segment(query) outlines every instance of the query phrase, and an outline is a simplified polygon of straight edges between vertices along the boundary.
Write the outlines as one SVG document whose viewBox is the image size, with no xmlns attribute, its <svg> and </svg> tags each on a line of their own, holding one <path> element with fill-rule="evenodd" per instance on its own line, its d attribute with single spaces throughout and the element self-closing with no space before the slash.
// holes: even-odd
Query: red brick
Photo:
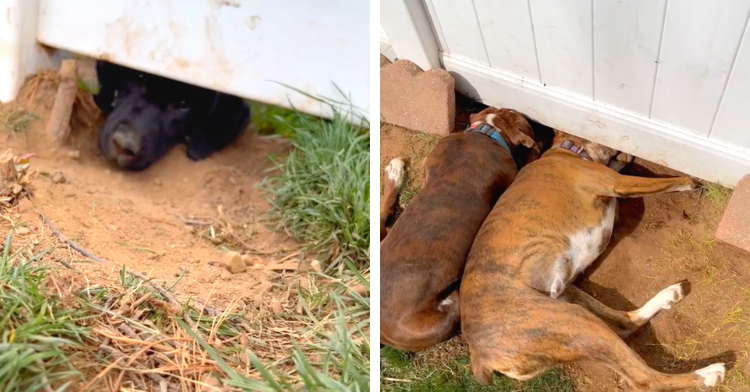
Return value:
<svg viewBox="0 0 750 392">
<path fill-rule="evenodd" d="M 380 113 L 384 122 L 414 130 L 442 135 L 447 135 L 454 129 L 455 115 L 455 82 L 452 76 L 444 69 L 435 69 L 425 72 L 413 63 L 407 60 L 401 60 L 391 63 L 381 57 L 380 80 Z"/>
<path fill-rule="evenodd" d="M 734 190 L 716 233 L 717 239 L 749 252 L 750 252 L 750 175 L 747 175 L 738 183 Z"/>
</svg>

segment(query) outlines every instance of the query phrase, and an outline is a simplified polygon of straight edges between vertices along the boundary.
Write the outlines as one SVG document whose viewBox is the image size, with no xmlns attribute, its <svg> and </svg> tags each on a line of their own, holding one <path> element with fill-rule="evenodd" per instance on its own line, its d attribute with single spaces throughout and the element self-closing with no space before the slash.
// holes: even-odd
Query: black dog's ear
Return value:
<svg viewBox="0 0 750 392">
<path fill-rule="evenodd" d="M 111 113 L 113 109 L 112 103 L 115 96 L 115 92 L 119 87 L 118 83 L 123 80 L 125 73 L 125 69 L 118 65 L 100 60 L 96 62 L 97 78 L 100 86 L 98 94 L 94 96 L 94 100 L 97 105 L 105 116 Z"/>
<path fill-rule="evenodd" d="M 245 101 L 238 97 L 218 92 L 216 103 L 203 121 L 190 132 L 187 143 L 187 157 L 195 161 L 203 159 L 229 145 L 247 128 L 251 115 L 249 106 Z"/>
</svg>

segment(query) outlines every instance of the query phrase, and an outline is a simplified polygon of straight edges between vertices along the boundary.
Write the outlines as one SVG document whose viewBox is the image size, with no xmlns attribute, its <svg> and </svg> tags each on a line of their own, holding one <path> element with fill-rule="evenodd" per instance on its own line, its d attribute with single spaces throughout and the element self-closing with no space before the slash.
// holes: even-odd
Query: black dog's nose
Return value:
<svg viewBox="0 0 750 392">
<path fill-rule="evenodd" d="M 141 140 L 133 133 L 122 130 L 118 130 L 112 135 L 111 144 L 114 155 L 119 166 L 126 167 L 133 162 L 140 150 L 141 146 Z"/>
</svg>

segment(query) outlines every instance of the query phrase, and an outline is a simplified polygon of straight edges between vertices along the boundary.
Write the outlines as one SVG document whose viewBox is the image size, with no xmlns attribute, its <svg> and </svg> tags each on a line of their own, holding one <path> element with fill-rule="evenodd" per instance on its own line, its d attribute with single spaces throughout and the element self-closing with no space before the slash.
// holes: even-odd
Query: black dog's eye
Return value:
<svg viewBox="0 0 750 392">
<path fill-rule="evenodd" d="M 182 111 L 188 111 L 190 108 L 189 104 L 185 101 L 180 101 L 177 105 L 177 110 Z"/>
<path fill-rule="evenodd" d="M 138 78 L 142 79 L 144 76 L 142 73 L 139 73 L 138 76 Z"/>
</svg>

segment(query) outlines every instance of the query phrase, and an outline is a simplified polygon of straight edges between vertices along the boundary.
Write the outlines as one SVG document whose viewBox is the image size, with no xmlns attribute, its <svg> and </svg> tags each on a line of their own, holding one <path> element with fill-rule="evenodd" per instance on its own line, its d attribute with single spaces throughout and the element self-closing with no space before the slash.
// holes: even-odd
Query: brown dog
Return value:
<svg viewBox="0 0 750 392">
<path fill-rule="evenodd" d="M 512 154 L 521 153 L 522 147 L 536 148 L 531 127 L 522 115 L 512 110 L 489 108 L 470 117 L 471 127 L 467 132 L 452 134 L 440 140 L 427 159 L 424 186 L 385 237 L 385 222 L 392 213 L 403 177 L 403 161 L 394 158 L 386 169 L 385 187 L 381 205 L 381 252 L 381 305 L 380 343 L 404 350 L 415 351 L 425 349 L 450 337 L 456 333 L 460 319 L 457 289 L 469 250 L 476 234 L 497 199 L 517 175 L 517 165 Z M 527 158 L 532 160 L 540 156 L 531 152 Z"/>
<path fill-rule="evenodd" d="M 470 347 L 472 371 L 482 384 L 491 384 L 494 370 L 518 380 L 528 380 L 554 366 L 574 361 L 590 360 L 606 364 L 625 378 L 639 391 L 671 391 L 694 387 L 712 387 L 724 378 L 724 364 L 718 363 L 691 373 L 672 375 L 660 373 L 650 368 L 621 340 L 646 323 L 660 311 L 670 308 L 686 295 L 686 283 L 678 283 L 663 290 L 637 310 L 626 312 L 608 308 L 570 283 L 604 251 L 610 239 L 616 214 L 616 198 L 632 198 L 652 194 L 694 189 L 694 183 L 686 177 L 657 179 L 621 175 L 605 165 L 620 169 L 629 157 L 614 150 L 557 131 L 553 147 L 538 160 L 520 171 L 515 181 L 501 197 L 480 229 L 469 254 L 461 286 L 461 329 Z"/>
</svg>

